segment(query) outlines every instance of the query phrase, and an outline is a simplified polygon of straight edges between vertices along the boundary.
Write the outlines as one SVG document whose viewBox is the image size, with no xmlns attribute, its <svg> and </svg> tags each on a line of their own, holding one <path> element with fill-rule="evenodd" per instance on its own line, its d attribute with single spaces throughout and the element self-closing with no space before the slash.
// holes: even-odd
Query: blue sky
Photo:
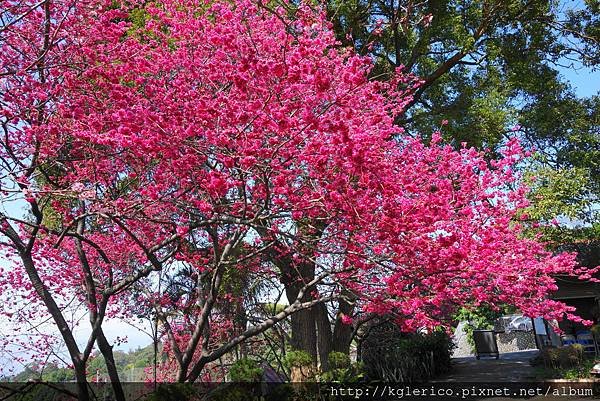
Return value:
<svg viewBox="0 0 600 401">
<path fill-rule="evenodd" d="M 571 84 L 576 94 L 580 97 L 587 97 L 598 94 L 600 90 L 600 71 L 592 71 L 590 68 L 582 67 L 577 70 L 563 68 L 559 69 L 563 78 Z"/>
<path fill-rule="evenodd" d="M 570 82 L 576 94 L 580 97 L 589 97 L 597 94 L 600 90 L 600 70 L 593 71 L 592 69 L 583 66 L 571 60 L 564 59 L 560 61 L 565 65 L 569 65 L 574 64 L 574 68 L 570 69 L 566 68 L 557 68 L 557 66 L 551 66 L 558 69 L 566 81 Z M 565 16 L 567 10 L 582 10 L 586 8 L 583 0 L 561 0 L 559 8 L 559 16 L 562 20 Z"/>
</svg>

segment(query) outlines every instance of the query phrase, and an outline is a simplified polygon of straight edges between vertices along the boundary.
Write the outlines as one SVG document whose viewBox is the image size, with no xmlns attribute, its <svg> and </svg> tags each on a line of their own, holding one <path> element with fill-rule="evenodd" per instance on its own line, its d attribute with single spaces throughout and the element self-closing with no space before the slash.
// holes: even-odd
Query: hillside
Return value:
<svg viewBox="0 0 600 401">
<path fill-rule="evenodd" d="M 114 358 L 122 381 L 131 382 L 142 381 L 146 378 L 146 369 L 151 376 L 154 357 L 153 344 L 148 345 L 148 346 L 127 352 L 116 350 L 114 352 Z M 13 376 L 5 377 L 0 380 L 12 382 L 23 382 L 39 380 L 51 382 L 62 382 L 74 380 L 74 375 L 72 370 L 54 363 L 49 363 L 44 366 L 38 360 L 27 365 L 24 370 Z M 98 353 L 91 358 L 88 369 L 88 378 L 91 382 L 100 381 L 107 381 L 108 377 L 106 368 L 103 358 Z"/>
</svg>

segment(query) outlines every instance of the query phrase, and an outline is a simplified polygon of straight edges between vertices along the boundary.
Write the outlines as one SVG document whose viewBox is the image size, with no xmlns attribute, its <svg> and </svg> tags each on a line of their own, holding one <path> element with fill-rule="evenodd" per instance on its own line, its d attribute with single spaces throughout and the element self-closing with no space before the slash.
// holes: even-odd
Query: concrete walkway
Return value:
<svg viewBox="0 0 600 401">
<path fill-rule="evenodd" d="M 524 351 L 500 354 L 500 359 L 482 357 L 479 361 L 474 357 L 453 358 L 453 370 L 447 375 L 436 379 L 435 382 L 485 382 L 489 383 L 506 382 L 514 382 L 535 381 L 535 370 L 528 362 L 538 354 L 538 350 Z"/>
<path fill-rule="evenodd" d="M 474 357 L 453 358 L 453 370 L 448 374 L 431 381 L 438 387 L 446 385 L 459 390 L 473 388 L 482 389 L 503 387 L 502 383 L 507 384 L 514 396 L 504 397 L 485 396 L 481 397 L 476 396 L 466 398 L 471 400 L 494 401 L 518 399 L 526 399 L 530 401 L 588 401 L 598 398 L 593 397 L 573 395 L 569 396 L 552 395 L 552 391 L 564 389 L 577 388 L 578 384 L 557 383 L 556 387 L 551 384 L 542 384 L 538 387 L 536 381 L 535 368 L 530 365 L 530 360 L 538 354 L 539 350 L 530 350 L 500 354 L 500 359 L 482 357 L 479 361 Z M 538 391 L 550 391 L 547 395 L 532 394 L 525 397 L 515 395 L 524 388 L 534 388 Z M 552 390 L 547 390 L 549 385 Z M 441 400 L 442 398 L 430 398 Z"/>
</svg>

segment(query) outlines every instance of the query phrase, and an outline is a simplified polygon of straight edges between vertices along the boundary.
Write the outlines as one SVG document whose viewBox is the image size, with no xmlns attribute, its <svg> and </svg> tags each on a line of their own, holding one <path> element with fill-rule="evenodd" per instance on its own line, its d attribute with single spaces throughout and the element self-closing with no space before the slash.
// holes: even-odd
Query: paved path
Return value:
<svg viewBox="0 0 600 401">
<path fill-rule="evenodd" d="M 532 350 L 500 354 L 500 359 L 482 357 L 479 361 L 474 357 L 453 358 L 453 370 L 447 375 L 436 379 L 435 382 L 508 382 L 531 381 L 535 381 L 535 369 L 529 364 L 530 359 L 536 356 L 538 352 L 537 350 Z"/>
<path fill-rule="evenodd" d="M 523 387 L 527 386 L 527 382 L 531 382 L 531 386 L 535 386 L 535 370 L 530 364 L 530 359 L 538 354 L 538 350 L 531 350 L 501 354 L 499 359 L 482 357 L 479 361 L 474 357 L 453 358 L 453 371 L 432 381 L 437 386 L 447 385 L 467 388 L 474 385 L 478 388 L 486 388 L 485 383 L 491 384 L 491 387 L 499 387 L 503 383 L 515 383 L 511 390 L 520 390 L 520 386 L 514 382 L 523 383 Z M 478 399 L 488 401 L 495 401 L 517 399 L 526 399 L 530 401 L 589 401 L 596 398 L 573 396 L 552 396 L 553 386 L 549 396 L 543 396 L 519 397 L 480 397 L 470 398 L 471 400 Z M 557 384 L 559 389 L 566 384 Z"/>
</svg>

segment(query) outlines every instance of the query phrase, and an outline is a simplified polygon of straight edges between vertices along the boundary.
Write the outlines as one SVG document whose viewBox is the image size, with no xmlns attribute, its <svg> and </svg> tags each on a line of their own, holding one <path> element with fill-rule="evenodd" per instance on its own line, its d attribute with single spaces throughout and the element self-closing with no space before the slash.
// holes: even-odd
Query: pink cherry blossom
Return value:
<svg viewBox="0 0 600 401">
<path fill-rule="evenodd" d="M 161 322 L 160 338 L 169 357 L 163 367 L 163 380 L 193 381 L 202 377 L 224 353 L 302 308 L 336 300 L 342 290 L 357 294 L 356 313 L 391 314 L 405 331 L 441 325 L 461 306 L 512 304 L 530 316 L 562 319 L 573 311 L 562 303 L 549 300 L 557 274 L 588 277 L 595 271 L 576 268 L 575 255 L 548 253 L 542 243 L 524 237 L 517 222 L 528 193 L 514 167 L 525 155 L 518 141 L 508 141 L 499 159 L 488 162 L 484 153 L 465 146 L 456 151 L 435 132 L 429 144 L 405 135 L 393 120 L 411 100 L 409 94 L 420 82 L 398 70 L 390 82 L 369 81 L 372 61 L 339 46 L 323 11 L 302 4 L 293 20 L 284 12 L 250 0 L 220 1 L 165 0 L 160 3 L 56 0 L 47 19 L 38 9 L 8 27 L 0 55 L 1 118 L 9 137 L 0 149 L 11 185 L 2 183 L 3 192 L 18 190 L 28 202 L 31 221 L 1 214 L 2 252 L 14 267 L 0 278 L 0 296 L 25 306 L 18 311 L 6 302 L 1 310 L 13 322 L 22 324 L 51 315 L 57 327 L 65 327 L 61 309 L 74 299 L 84 308 L 95 331 L 89 342 L 94 345 L 105 317 L 151 316 Z M 250 328 L 229 319 L 247 300 L 238 288 L 273 281 L 303 293 L 285 311 Z M 75 369 L 83 369 L 92 349 L 80 350 L 68 328 L 57 339 L 48 337 L 34 345 L 42 355 L 51 343 L 66 343 Z M 35 2 L 9 1 L 12 15 L 22 15 Z M 133 26 L 128 16 L 142 9 L 147 15 L 142 26 Z M 312 267 L 315 282 L 288 273 Z M 342 315 L 343 323 L 352 324 L 354 316 Z"/>
</svg>

